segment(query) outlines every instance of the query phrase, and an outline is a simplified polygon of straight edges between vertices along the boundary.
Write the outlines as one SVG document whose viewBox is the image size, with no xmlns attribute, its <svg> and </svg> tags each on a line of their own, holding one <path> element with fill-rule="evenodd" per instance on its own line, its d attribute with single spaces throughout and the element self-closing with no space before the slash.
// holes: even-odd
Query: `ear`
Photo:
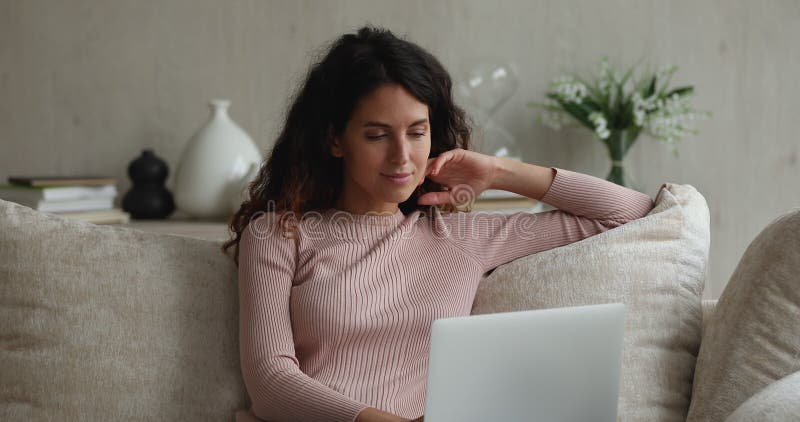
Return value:
<svg viewBox="0 0 800 422">
<path fill-rule="evenodd" d="M 340 140 L 338 136 L 335 136 L 331 138 L 331 143 L 330 152 L 332 156 L 339 158 L 341 158 L 343 155 L 341 144 Z"/>
</svg>

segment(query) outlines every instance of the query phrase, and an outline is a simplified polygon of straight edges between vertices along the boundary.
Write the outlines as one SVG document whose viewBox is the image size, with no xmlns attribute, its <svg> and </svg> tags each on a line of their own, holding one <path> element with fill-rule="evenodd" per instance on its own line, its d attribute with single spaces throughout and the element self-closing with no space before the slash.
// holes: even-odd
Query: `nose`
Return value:
<svg viewBox="0 0 800 422">
<path fill-rule="evenodd" d="M 410 160 L 410 145 L 408 140 L 405 135 L 401 135 L 394 138 L 393 142 L 391 144 L 389 154 L 389 158 L 390 162 L 402 164 Z"/>
</svg>

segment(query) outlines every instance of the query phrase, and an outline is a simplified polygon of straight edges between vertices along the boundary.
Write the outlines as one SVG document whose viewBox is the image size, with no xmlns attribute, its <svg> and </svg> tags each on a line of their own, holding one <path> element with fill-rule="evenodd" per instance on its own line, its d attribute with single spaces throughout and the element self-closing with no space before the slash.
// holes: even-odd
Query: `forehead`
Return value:
<svg viewBox="0 0 800 422">
<path fill-rule="evenodd" d="M 359 127 L 369 122 L 386 124 L 395 127 L 403 127 L 411 125 L 420 120 L 429 118 L 428 106 L 417 99 L 400 85 L 383 85 L 360 99 L 353 114 L 353 120 Z"/>
</svg>

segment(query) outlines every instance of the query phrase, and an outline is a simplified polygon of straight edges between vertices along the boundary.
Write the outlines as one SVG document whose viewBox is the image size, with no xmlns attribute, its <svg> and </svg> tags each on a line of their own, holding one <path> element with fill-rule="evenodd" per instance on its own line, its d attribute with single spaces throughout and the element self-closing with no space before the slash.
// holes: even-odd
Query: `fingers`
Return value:
<svg viewBox="0 0 800 422">
<path fill-rule="evenodd" d="M 428 161 L 428 162 L 425 169 L 425 175 L 426 177 L 429 176 L 432 168 L 432 164 L 435 159 L 436 158 L 430 158 Z"/>
<path fill-rule="evenodd" d="M 439 159 L 434 164 L 434 168 L 432 171 L 432 175 L 437 175 L 443 166 L 449 161 L 452 156 L 452 154 L 450 151 L 446 151 L 446 152 L 442 154 L 438 157 Z"/>
<path fill-rule="evenodd" d="M 427 176 L 431 174 L 432 169 L 433 170 L 435 163 L 439 158 L 440 157 L 435 157 L 433 158 L 429 158 L 426 167 L 425 175 Z"/>
<path fill-rule="evenodd" d="M 452 150 L 444 152 L 437 157 L 431 158 L 428 160 L 428 164 L 426 170 L 426 175 L 437 175 L 445 164 L 450 161 L 453 156 Z"/>
<path fill-rule="evenodd" d="M 442 192 L 430 192 L 426 193 L 418 198 L 418 203 L 422 205 L 430 205 L 445 204 L 450 202 L 450 197 L 451 195 L 449 191 Z"/>
</svg>

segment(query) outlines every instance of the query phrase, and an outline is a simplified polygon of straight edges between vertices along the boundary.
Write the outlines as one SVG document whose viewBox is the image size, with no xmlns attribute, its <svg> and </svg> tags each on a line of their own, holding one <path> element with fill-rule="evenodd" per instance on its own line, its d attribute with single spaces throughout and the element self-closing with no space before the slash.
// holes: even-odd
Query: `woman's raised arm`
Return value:
<svg viewBox="0 0 800 422">
<path fill-rule="evenodd" d="M 456 246 L 479 263 L 483 270 L 487 271 L 499 265 L 527 255 L 572 243 L 619 226 L 645 216 L 653 207 L 653 201 L 648 195 L 590 175 L 558 168 L 547 168 L 501 158 L 507 161 L 496 173 L 498 182 L 491 187 L 531 196 L 559 209 L 547 212 L 503 214 L 479 212 L 445 214 L 444 222 L 454 229 L 448 238 Z"/>
</svg>

